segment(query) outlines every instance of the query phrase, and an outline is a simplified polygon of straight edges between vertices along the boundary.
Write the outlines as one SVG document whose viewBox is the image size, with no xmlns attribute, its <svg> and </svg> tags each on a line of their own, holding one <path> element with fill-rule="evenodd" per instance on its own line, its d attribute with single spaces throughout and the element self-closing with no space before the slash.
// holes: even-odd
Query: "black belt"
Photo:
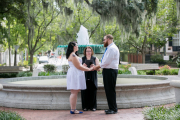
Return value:
<svg viewBox="0 0 180 120">
<path fill-rule="evenodd" d="M 103 69 L 108 70 L 119 70 L 117 69 L 107 68 L 103 68 Z"/>
</svg>

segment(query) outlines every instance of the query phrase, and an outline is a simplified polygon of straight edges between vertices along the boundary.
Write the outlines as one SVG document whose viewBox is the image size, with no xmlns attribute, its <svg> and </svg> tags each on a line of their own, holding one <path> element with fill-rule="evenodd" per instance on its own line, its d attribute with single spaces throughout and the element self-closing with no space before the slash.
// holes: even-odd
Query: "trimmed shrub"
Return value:
<svg viewBox="0 0 180 120">
<path fill-rule="evenodd" d="M 57 67 L 56 66 L 51 64 L 46 64 L 48 65 L 44 65 L 44 70 L 47 72 L 55 72 Z"/>
<path fill-rule="evenodd" d="M 171 69 L 170 74 L 173 75 L 178 75 L 178 73 L 179 69 Z"/>
<path fill-rule="evenodd" d="M 154 71 L 152 70 L 146 70 L 146 74 L 149 75 L 154 75 Z"/>
<path fill-rule="evenodd" d="M 164 61 L 162 56 L 160 54 L 156 54 L 154 55 L 153 55 L 149 58 L 151 59 L 150 62 L 153 63 L 165 64 L 165 61 Z"/>
<path fill-rule="evenodd" d="M 24 72 L 19 72 L 17 75 L 17 77 L 27 77 L 32 76 L 32 72 L 26 71 Z"/>
<path fill-rule="evenodd" d="M 25 120 L 25 118 L 21 117 L 18 113 L 11 111 L 0 111 L 0 120 Z"/>
<path fill-rule="evenodd" d="M 165 75 L 170 75 L 171 74 L 170 70 L 166 69 L 164 69 L 163 71 L 162 69 L 162 74 Z"/>
<path fill-rule="evenodd" d="M 0 73 L 0 78 L 9 78 L 16 77 L 17 73 Z"/>
<path fill-rule="evenodd" d="M 49 72 L 40 72 L 39 71 L 38 76 L 49 76 L 50 75 Z"/>
<path fill-rule="evenodd" d="M 142 70 L 139 70 L 137 71 L 138 75 L 146 75 L 146 71 Z"/>
<path fill-rule="evenodd" d="M 124 72 L 122 70 L 118 70 L 118 74 L 122 74 Z"/>
</svg>

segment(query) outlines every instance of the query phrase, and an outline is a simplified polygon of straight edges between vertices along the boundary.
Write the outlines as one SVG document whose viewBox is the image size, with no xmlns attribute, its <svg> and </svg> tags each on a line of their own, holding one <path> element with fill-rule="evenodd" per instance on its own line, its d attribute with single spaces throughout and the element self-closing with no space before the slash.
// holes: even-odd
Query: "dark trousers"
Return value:
<svg viewBox="0 0 180 120">
<path fill-rule="evenodd" d="M 92 109 L 95 108 L 96 110 L 97 106 L 97 102 L 96 98 L 97 90 L 94 84 L 91 80 L 87 80 L 86 83 L 87 89 L 85 90 L 81 90 L 81 95 L 82 105 L 82 109 L 86 109 L 84 108 L 88 109 Z"/>
<path fill-rule="evenodd" d="M 107 99 L 108 105 L 110 110 L 117 111 L 118 109 L 117 110 L 116 95 L 116 83 L 118 71 L 117 69 L 103 69 L 103 73 L 102 71 L 103 77 L 104 87 Z"/>
</svg>

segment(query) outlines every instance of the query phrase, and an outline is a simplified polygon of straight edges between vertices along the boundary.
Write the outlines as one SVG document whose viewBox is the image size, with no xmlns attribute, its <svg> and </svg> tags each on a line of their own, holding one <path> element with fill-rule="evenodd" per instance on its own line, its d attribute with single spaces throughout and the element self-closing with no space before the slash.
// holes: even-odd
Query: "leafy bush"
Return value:
<svg viewBox="0 0 180 120">
<path fill-rule="evenodd" d="M 179 64 L 178 62 L 177 67 L 180 68 L 180 63 Z"/>
<path fill-rule="evenodd" d="M 6 66 L 6 63 L 2 63 L 4 64 L 0 64 L 0 66 Z"/>
<path fill-rule="evenodd" d="M 102 74 L 102 69 L 99 71 L 97 71 L 97 74 Z"/>
<path fill-rule="evenodd" d="M 49 76 L 50 75 L 49 72 L 40 72 L 39 71 L 38 76 Z"/>
<path fill-rule="evenodd" d="M 146 70 L 146 74 L 149 75 L 154 75 L 154 71 L 152 70 Z"/>
<path fill-rule="evenodd" d="M 26 69 L 28 66 L 28 61 L 23 61 L 23 65 Z"/>
<path fill-rule="evenodd" d="M 0 78 L 9 78 L 16 77 L 16 74 L 18 73 L 0 73 Z"/>
<path fill-rule="evenodd" d="M 142 70 L 139 70 L 137 71 L 138 75 L 146 75 L 146 71 Z"/>
<path fill-rule="evenodd" d="M 162 69 L 160 70 L 165 69 L 170 69 L 170 66 L 166 65 L 163 66 L 158 68 Z"/>
<path fill-rule="evenodd" d="M 0 111 L 0 120 L 25 120 L 25 119 L 21 117 L 18 113 L 11 111 Z"/>
<path fill-rule="evenodd" d="M 170 74 L 173 75 L 178 75 L 178 73 L 179 69 L 171 69 Z"/>
<path fill-rule="evenodd" d="M 162 56 L 160 54 L 156 54 L 154 55 L 153 55 L 149 58 L 151 59 L 150 62 L 153 63 L 165 64 L 165 61 L 164 61 Z"/>
<path fill-rule="evenodd" d="M 128 70 L 129 68 L 130 66 L 131 68 L 131 64 L 126 64 L 128 65 L 119 65 L 119 68 L 123 68 L 124 70 Z"/>
<path fill-rule="evenodd" d="M 162 72 L 163 75 L 170 75 L 171 74 L 170 70 L 164 69 Z"/>
<path fill-rule="evenodd" d="M 51 64 L 46 64 L 48 65 L 44 65 L 44 70 L 47 72 L 55 72 L 57 67 L 56 66 Z"/>
<path fill-rule="evenodd" d="M 21 60 L 18 62 L 18 66 L 23 66 L 23 64 Z"/>
<path fill-rule="evenodd" d="M 37 62 L 37 57 L 33 57 L 33 64 Z M 28 62 L 30 66 L 30 56 L 28 56 Z"/>
<path fill-rule="evenodd" d="M 146 108 L 143 110 L 144 118 L 146 120 L 180 120 L 180 105 L 175 105 L 175 106 L 168 108 L 161 106 L 163 107 L 156 107 Z"/>
<path fill-rule="evenodd" d="M 19 72 L 17 75 L 17 77 L 27 77 L 32 76 L 32 72 L 26 71 L 24 72 Z"/>
<path fill-rule="evenodd" d="M 131 74 L 131 71 L 127 70 L 125 70 L 121 73 L 124 74 Z"/>
<path fill-rule="evenodd" d="M 122 70 L 118 70 L 118 74 L 122 74 L 124 72 Z"/>
<path fill-rule="evenodd" d="M 161 70 L 156 70 L 156 75 L 178 75 L 178 73 L 179 69 L 159 69 Z"/>
</svg>

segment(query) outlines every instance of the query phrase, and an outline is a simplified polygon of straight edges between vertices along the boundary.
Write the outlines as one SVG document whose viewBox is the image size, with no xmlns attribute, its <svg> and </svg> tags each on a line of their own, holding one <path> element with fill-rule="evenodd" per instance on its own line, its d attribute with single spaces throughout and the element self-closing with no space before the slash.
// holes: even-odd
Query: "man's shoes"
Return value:
<svg viewBox="0 0 180 120">
<path fill-rule="evenodd" d="M 86 108 L 84 108 L 83 111 L 88 111 L 88 109 Z"/>
<path fill-rule="evenodd" d="M 91 111 L 96 111 L 96 108 L 92 108 L 94 109 L 91 109 Z"/>
<path fill-rule="evenodd" d="M 105 110 L 105 113 L 108 114 L 116 114 L 117 112 L 118 111 L 114 111 L 109 109 L 110 110 Z"/>
</svg>

